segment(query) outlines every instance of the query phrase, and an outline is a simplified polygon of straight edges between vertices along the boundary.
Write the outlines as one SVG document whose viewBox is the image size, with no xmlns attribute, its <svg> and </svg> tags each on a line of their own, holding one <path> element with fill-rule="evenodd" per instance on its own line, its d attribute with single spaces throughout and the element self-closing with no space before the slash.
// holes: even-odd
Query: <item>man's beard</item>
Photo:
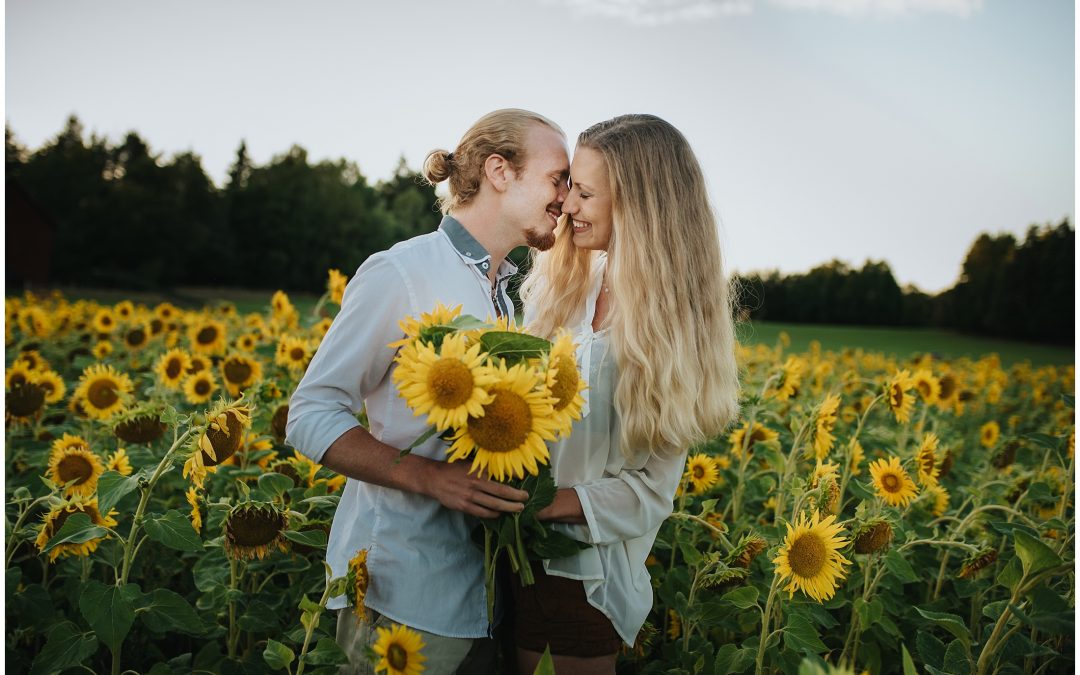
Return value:
<svg viewBox="0 0 1080 675">
<path fill-rule="evenodd" d="M 527 245 L 540 251 L 546 251 L 553 247 L 556 241 L 556 236 L 554 232 L 542 233 L 532 230 L 528 230 L 524 233 Z"/>
</svg>

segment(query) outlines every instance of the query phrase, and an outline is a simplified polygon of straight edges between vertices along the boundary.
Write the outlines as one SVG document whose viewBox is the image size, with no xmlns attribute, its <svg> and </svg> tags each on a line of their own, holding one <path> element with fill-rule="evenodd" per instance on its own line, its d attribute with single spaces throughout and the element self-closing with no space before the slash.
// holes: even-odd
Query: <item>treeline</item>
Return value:
<svg viewBox="0 0 1080 675">
<path fill-rule="evenodd" d="M 309 163 L 305 149 L 296 146 L 262 166 L 254 165 L 241 142 L 223 187 L 216 186 L 203 169 L 198 155 L 188 152 L 165 159 L 132 131 L 116 146 L 97 136 L 88 137 L 74 115 L 57 137 L 33 152 L 22 146 L 8 127 L 5 141 L 7 175 L 44 214 L 53 229 L 50 282 L 151 290 L 187 285 L 319 291 L 324 287 L 327 268 L 337 268 L 350 275 L 367 256 L 414 235 L 433 230 L 439 222 L 435 191 L 401 161 L 394 177 L 371 185 L 355 163 L 343 160 Z M 931 296 L 910 285 L 901 289 L 885 261 L 868 261 L 858 270 L 837 259 L 801 274 L 755 273 L 739 277 L 741 316 L 757 320 L 884 326 L 933 326 L 986 335 L 1069 344 L 1074 342 L 1074 229 L 1067 219 L 1057 225 L 1031 226 L 1022 242 L 1010 234 L 980 235 L 967 254 L 960 279 L 950 290 Z M 9 191 L 8 242 L 21 223 L 12 223 Z M 8 245 L 9 261 L 27 252 Z M 513 253 L 524 264 L 523 249 Z"/>
<path fill-rule="evenodd" d="M 961 277 L 952 288 L 931 296 L 910 285 L 901 289 L 886 262 L 867 261 L 860 270 L 835 259 L 806 273 L 783 275 L 776 271 L 739 276 L 741 314 L 746 318 L 773 321 L 859 325 L 940 327 L 973 334 L 1073 345 L 1075 336 L 1075 230 L 1067 219 L 1056 225 L 1030 226 L 1021 242 L 1011 234 L 979 235 L 963 262 Z"/>
<path fill-rule="evenodd" d="M 402 162 L 393 178 L 371 185 L 355 164 L 344 160 L 310 163 L 305 150 L 296 146 L 262 166 L 253 164 L 242 142 L 223 188 L 218 188 L 206 174 L 197 155 L 187 151 L 168 159 L 152 152 L 147 143 L 132 131 L 117 145 L 94 135 L 87 139 L 78 118 L 72 116 L 57 137 L 31 153 L 6 128 L 6 179 L 16 182 L 37 208 L 44 212 L 53 229 L 50 280 L 55 283 L 158 289 L 187 285 L 320 291 L 325 285 L 327 268 L 338 268 L 348 275 L 370 254 L 416 234 L 434 230 L 441 217 L 435 208 L 436 192 Z"/>
</svg>

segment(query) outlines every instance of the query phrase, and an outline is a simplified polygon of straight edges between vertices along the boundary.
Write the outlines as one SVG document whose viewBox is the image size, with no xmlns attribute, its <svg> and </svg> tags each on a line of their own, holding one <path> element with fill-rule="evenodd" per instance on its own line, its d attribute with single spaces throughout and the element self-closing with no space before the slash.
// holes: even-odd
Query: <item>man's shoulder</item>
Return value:
<svg viewBox="0 0 1080 675">
<path fill-rule="evenodd" d="M 361 268 L 382 264 L 406 265 L 414 261 L 419 261 L 425 264 L 430 264 L 432 256 L 446 251 L 447 243 L 445 236 L 437 230 L 432 232 L 416 236 L 395 244 L 390 248 L 373 254 L 366 259 Z"/>
</svg>

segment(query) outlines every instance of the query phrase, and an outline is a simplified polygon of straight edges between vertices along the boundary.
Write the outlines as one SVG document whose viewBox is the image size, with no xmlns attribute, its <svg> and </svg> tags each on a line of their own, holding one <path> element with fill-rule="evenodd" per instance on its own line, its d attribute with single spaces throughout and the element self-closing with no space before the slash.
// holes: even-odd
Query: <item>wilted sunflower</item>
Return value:
<svg viewBox="0 0 1080 675">
<path fill-rule="evenodd" d="M 114 471 L 126 476 L 133 472 L 133 468 L 130 463 L 129 458 L 124 448 L 119 448 L 114 452 L 109 455 L 106 462 L 106 469 Z"/>
<path fill-rule="evenodd" d="M 232 397 L 236 397 L 253 384 L 262 379 L 262 366 L 258 359 L 240 354 L 233 354 L 223 360 L 220 367 L 226 389 Z"/>
<path fill-rule="evenodd" d="M 71 482 L 65 489 L 65 493 L 86 496 L 93 495 L 97 488 L 98 479 L 104 471 L 101 461 L 89 448 L 85 442 L 81 444 L 72 441 L 83 439 L 66 435 L 54 442 L 50 453 L 46 477 L 58 485 L 63 486 Z"/>
<path fill-rule="evenodd" d="M 931 405 L 937 403 L 941 390 L 941 386 L 940 382 L 929 369 L 922 369 L 915 371 L 912 377 L 913 384 L 926 405 Z"/>
<path fill-rule="evenodd" d="M 422 664 L 426 659 L 421 652 L 425 645 L 421 638 L 420 634 L 405 626 L 394 623 L 391 629 L 375 627 L 379 636 L 372 649 L 380 658 L 375 667 L 375 673 L 385 670 L 388 675 L 419 675 L 424 668 Z"/>
<path fill-rule="evenodd" d="M 45 405 L 47 394 L 46 388 L 37 382 L 37 373 L 31 375 L 32 380 L 16 384 L 7 390 L 5 398 L 5 418 L 14 425 L 30 424 L 35 417 L 39 416 Z"/>
<path fill-rule="evenodd" d="M 191 477 L 192 483 L 202 489 L 207 474 L 216 470 L 216 466 L 228 459 L 240 449 L 244 439 L 244 433 L 251 423 L 251 410 L 248 406 L 235 403 L 229 404 L 219 403 L 207 415 L 209 422 L 204 430 L 192 443 L 189 449 L 190 455 L 184 465 L 183 478 Z"/>
<path fill-rule="evenodd" d="M 573 420 L 581 420 L 584 398 L 580 393 L 588 387 L 579 373 L 574 344 L 569 334 L 563 333 L 556 338 L 547 357 L 546 384 L 555 401 L 553 405 L 555 418 L 561 428 L 559 436 L 569 435 Z"/>
<path fill-rule="evenodd" d="M 750 425 L 744 425 L 730 434 L 728 440 L 731 445 L 731 454 L 737 458 L 741 457 L 743 445 L 746 443 L 748 450 L 752 452 L 756 443 L 772 441 L 778 439 L 778 433 L 760 423 L 755 422 L 751 431 L 749 439 L 745 438 Z"/>
<path fill-rule="evenodd" d="M 160 420 L 160 411 L 148 405 L 142 405 L 126 411 L 114 425 L 113 432 L 116 437 L 129 443 L 148 444 L 162 437 L 168 426 Z"/>
<path fill-rule="evenodd" d="M 898 423 L 904 423 L 909 422 L 915 399 L 909 390 L 913 388 L 914 384 L 907 370 L 900 370 L 894 374 L 885 387 L 886 399 Z"/>
<path fill-rule="evenodd" d="M 705 454 L 696 454 L 688 458 L 687 465 L 683 480 L 689 484 L 693 494 L 701 495 L 719 482 L 719 472 L 717 464 L 713 458 Z"/>
<path fill-rule="evenodd" d="M 398 323 L 405 337 L 388 345 L 392 350 L 412 343 L 424 331 L 435 326 L 447 325 L 460 315 L 462 307 L 460 304 L 452 308 L 448 308 L 441 303 L 437 303 L 436 308 L 430 313 L 421 313 L 419 321 L 409 315 Z"/>
<path fill-rule="evenodd" d="M 56 403 L 62 400 L 66 392 L 66 387 L 63 380 L 59 374 L 51 370 L 44 370 L 36 372 L 35 383 L 45 390 L 45 403 L 48 404 Z"/>
<path fill-rule="evenodd" d="M 113 312 L 110 308 L 104 307 L 98 310 L 94 316 L 91 324 L 95 332 L 102 334 L 108 334 L 114 331 L 117 326 L 117 320 Z"/>
<path fill-rule="evenodd" d="M 966 579 L 974 576 L 981 570 L 994 563 L 998 557 L 998 551 L 995 549 L 989 549 L 976 554 L 967 559 L 962 566 L 960 571 L 957 576 L 962 579 Z"/>
<path fill-rule="evenodd" d="M 187 329 L 192 351 L 206 355 L 223 354 L 227 345 L 227 334 L 225 326 L 222 322 L 204 316 L 196 321 Z"/>
<path fill-rule="evenodd" d="M 917 494 L 917 487 L 908 474 L 902 467 L 897 457 L 891 456 L 888 460 L 880 459 L 870 464 L 870 470 L 876 490 L 879 496 L 892 506 L 906 506 Z"/>
<path fill-rule="evenodd" d="M 279 341 L 275 355 L 275 363 L 288 368 L 291 373 L 298 374 L 303 373 L 313 355 L 309 341 L 306 339 L 284 334 Z"/>
<path fill-rule="evenodd" d="M 198 533 L 201 533 L 202 523 L 202 519 L 198 501 L 199 497 L 199 493 L 194 486 L 190 486 L 185 494 L 186 500 L 191 508 L 190 514 L 190 518 L 193 529 Z"/>
<path fill-rule="evenodd" d="M 149 325 L 140 323 L 130 327 L 124 332 L 123 339 L 124 344 L 131 350 L 138 350 L 145 346 L 148 342 L 151 335 L 151 330 Z"/>
<path fill-rule="evenodd" d="M 502 362 L 493 371 L 498 378 L 489 390 L 493 398 L 480 417 L 469 416 L 466 422 L 452 437 L 453 444 L 447 452 L 451 462 L 473 456 L 471 471 L 485 471 L 498 482 L 512 477 L 523 478 L 526 470 L 534 476 L 539 470 L 537 462 L 547 464 L 549 455 L 545 441 L 554 441 L 558 427 L 552 418 L 552 399 L 541 390 L 542 377 L 537 370 L 524 364 L 518 364 L 509 369 Z"/>
<path fill-rule="evenodd" d="M 218 389 L 218 385 L 212 373 L 208 371 L 201 371 L 191 375 L 187 376 L 183 382 L 183 388 L 186 401 L 193 405 L 198 405 L 206 402 L 210 400 L 214 392 Z"/>
<path fill-rule="evenodd" d="M 829 477 L 838 478 L 840 468 L 838 464 L 830 462 L 825 462 L 818 460 L 815 465 L 815 468 L 810 480 L 811 488 L 815 488 L 819 486 L 822 480 Z"/>
<path fill-rule="evenodd" d="M 336 304 L 341 305 L 348 278 L 336 269 L 330 269 L 328 273 L 328 280 L 327 287 L 330 301 Z"/>
<path fill-rule="evenodd" d="M 242 560 L 261 559 L 267 556 L 275 547 L 282 551 L 286 551 L 286 540 L 284 534 L 288 527 L 288 514 L 269 503 L 242 502 L 231 509 L 224 522 L 224 547 L 230 558 Z"/>
<path fill-rule="evenodd" d="M 393 379 L 398 385 L 400 394 L 406 401 L 415 416 L 427 414 L 427 422 L 434 425 L 440 432 L 452 427 L 456 429 L 464 425 L 469 416 L 480 417 L 484 414 L 484 406 L 491 403 L 494 397 L 485 390 L 498 380 L 495 369 L 483 365 L 488 355 L 480 352 L 480 343 L 466 349 L 465 337 L 459 334 L 447 336 L 438 351 L 430 343 L 419 343 L 413 348 L 402 349 L 398 356 L 400 366 L 394 370 Z"/>
<path fill-rule="evenodd" d="M 820 461 L 826 457 L 835 439 L 832 433 L 836 425 L 840 401 L 839 395 L 829 394 L 824 400 L 818 409 L 814 425 L 813 440 L 813 448 L 816 459 Z"/>
<path fill-rule="evenodd" d="M 777 566 L 776 572 L 782 581 L 789 580 L 785 589 L 791 597 L 797 589 L 819 602 L 828 601 L 836 593 L 837 583 L 845 578 L 846 572 L 843 566 L 851 563 L 839 553 L 849 542 L 842 534 L 843 528 L 835 523 L 836 516 L 830 515 L 823 519 L 815 512 L 810 520 L 801 514 L 794 524 L 788 523 L 786 537 L 774 562 Z"/>
<path fill-rule="evenodd" d="M 667 636 L 669 640 L 673 641 L 679 638 L 681 634 L 681 619 L 674 609 L 668 609 L 668 619 Z"/>
<path fill-rule="evenodd" d="M 925 434 L 919 449 L 916 455 L 917 476 L 920 484 L 924 486 L 937 484 L 940 471 L 936 464 L 936 452 L 938 447 L 939 441 L 938 437 L 933 433 Z"/>
<path fill-rule="evenodd" d="M 357 617 L 362 620 L 366 617 L 366 610 L 364 602 L 370 582 L 370 578 L 367 566 L 367 559 L 368 553 L 367 549 L 360 549 L 357 553 L 348 563 L 347 582 L 346 594 L 349 602 L 352 606 Z"/>
<path fill-rule="evenodd" d="M 980 441 L 983 446 L 990 449 L 996 445 L 1000 437 L 1000 427 L 997 421 L 991 420 L 980 427 Z"/>
<path fill-rule="evenodd" d="M 80 400 L 87 416 L 105 421 L 124 408 L 124 398 L 133 391 L 133 386 L 128 376 L 115 370 L 111 366 L 96 364 L 86 368 L 74 393 L 74 397 Z"/>
<path fill-rule="evenodd" d="M 881 551 L 889 546 L 893 538 L 893 532 L 891 524 L 883 518 L 875 518 L 861 525 L 854 533 L 854 553 L 865 554 Z"/>
<path fill-rule="evenodd" d="M 44 551 L 50 539 L 60 530 L 67 518 L 77 513 L 84 513 L 89 516 L 92 524 L 107 527 L 115 527 L 118 523 L 111 517 L 118 513 L 114 509 L 104 516 L 99 513 L 97 497 L 85 498 L 74 495 L 53 505 L 45 516 L 35 544 L 40 552 Z M 79 556 L 87 556 L 96 550 L 100 542 L 107 537 L 101 537 L 78 543 L 64 543 L 58 545 L 48 552 L 48 561 L 52 564 L 58 557 Z"/>
</svg>

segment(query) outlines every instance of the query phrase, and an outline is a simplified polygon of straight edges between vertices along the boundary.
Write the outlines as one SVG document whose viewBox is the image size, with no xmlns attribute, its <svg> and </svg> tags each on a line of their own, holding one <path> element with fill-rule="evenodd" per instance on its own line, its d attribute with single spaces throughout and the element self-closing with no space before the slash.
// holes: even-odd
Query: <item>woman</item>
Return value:
<svg viewBox="0 0 1080 675">
<path fill-rule="evenodd" d="M 723 271 L 718 232 L 701 169 L 684 136 L 664 120 L 648 115 L 625 115 L 593 126 L 580 135 L 571 168 L 571 184 L 553 249 L 537 255 L 523 290 L 529 331 L 551 337 L 563 326 L 575 333 L 582 372 L 588 382 L 586 410 L 568 438 L 551 447 L 553 475 L 560 488 L 554 503 L 540 514 L 571 536 L 594 545 L 569 558 L 543 561 L 534 586 L 515 589 L 515 632 L 520 672 L 532 672 L 546 645 L 550 645 L 558 672 L 614 673 L 615 655 L 622 643 L 632 645 L 652 605 L 652 586 L 644 563 L 661 524 L 670 513 L 689 447 L 720 434 L 736 414 L 738 388 L 730 294 Z"/>
</svg>

